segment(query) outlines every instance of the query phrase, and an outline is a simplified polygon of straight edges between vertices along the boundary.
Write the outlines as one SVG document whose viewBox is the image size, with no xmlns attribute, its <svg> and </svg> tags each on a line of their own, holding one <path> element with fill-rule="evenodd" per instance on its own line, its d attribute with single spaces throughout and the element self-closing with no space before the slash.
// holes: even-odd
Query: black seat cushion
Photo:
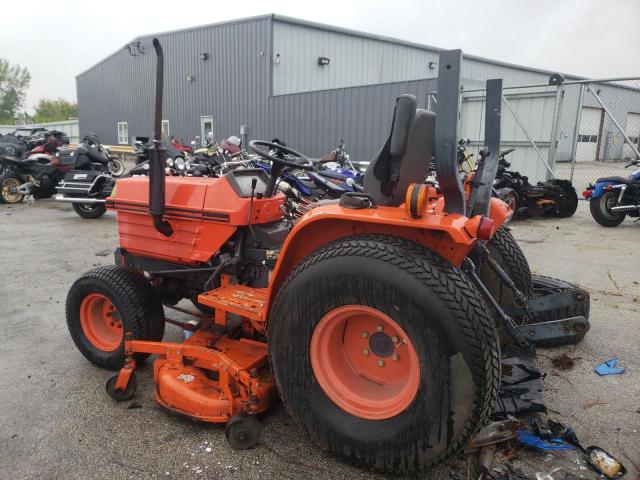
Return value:
<svg viewBox="0 0 640 480">
<path fill-rule="evenodd" d="M 600 178 L 595 182 L 611 182 L 621 184 L 629 184 L 634 183 L 634 181 L 617 176 L 614 176 L 610 177 L 604 177 Z"/>
</svg>

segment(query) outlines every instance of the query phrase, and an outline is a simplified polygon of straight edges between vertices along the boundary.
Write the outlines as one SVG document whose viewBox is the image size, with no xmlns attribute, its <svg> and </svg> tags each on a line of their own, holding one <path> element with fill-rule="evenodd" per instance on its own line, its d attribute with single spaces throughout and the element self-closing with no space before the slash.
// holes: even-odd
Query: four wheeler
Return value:
<svg viewBox="0 0 640 480">
<path fill-rule="evenodd" d="M 476 266 L 486 262 L 495 267 L 483 243 L 495 236 L 510 213 L 507 206 L 481 187 L 496 174 L 487 169 L 478 173 L 483 181 L 466 198 L 458 174 L 455 155 L 461 52 L 441 52 L 438 123 L 434 114 L 416 107 L 415 97 L 406 94 L 397 99 L 390 135 L 365 172 L 364 191 L 321 202 L 294 223 L 283 217 L 284 196 L 276 188 L 285 171 L 313 169 L 313 162 L 293 149 L 265 141 L 251 141 L 250 149 L 271 165 L 269 169 L 235 169 L 218 178 L 165 176 L 164 164 L 167 154 L 161 143 L 163 56 L 158 39 L 153 40 L 157 61 L 154 146 L 150 151 L 150 175 L 120 179 L 106 204 L 118 212 L 119 245 L 114 266 L 90 270 L 73 284 L 66 299 L 67 323 L 74 342 L 85 357 L 98 366 L 120 371 L 106 383 L 107 393 L 118 402 L 132 398 L 136 388 L 135 368 L 154 353 L 155 400 L 166 409 L 204 422 L 225 423 L 228 442 L 238 450 L 254 446 L 260 437 L 257 415 L 266 410 L 278 393 L 292 415 L 320 447 L 360 465 L 388 472 L 413 472 L 431 467 L 464 448 L 492 412 L 498 391 L 500 346 L 496 318 L 518 343 L 527 344 L 520 329 L 486 288 Z M 191 298 L 212 311 L 195 322 L 181 322 L 166 318 L 162 306 L 174 304 L 182 298 Z M 442 198 L 422 182 L 435 147 Z M 165 320 L 194 332 L 182 343 L 162 342 Z M 498 265 L 494 270 L 515 294 L 514 307 L 527 311 L 531 306 Z M 586 319 L 563 319 L 565 329 Z M 527 329 L 527 335 L 535 339 L 537 331 Z M 499 125 L 499 115 L 487 116 Z M 285 155 L 272 155 L 274 147 Z"/>
<path fill-rule="evenodd" d="M 596 222 L 605 227 L 615 227 L 622 223 L 627 215 L 631 217 L 640 217 L 640 168 L 626 178 L 614 176 L 599 178 L 594 185 L 590 184 L 583 193 L 583 197 L 589 200 L 591 213 Z M 640 160 L 636 159 L 624 166 L 628 168 L 634 166 L 640 167 Z"/>
<path fill-rule="evenodd" d="M 570 180 L 553 179 L 543 182 L 539 182 L 535 185 L 530 184 L 527 177 L 516 171 L 508 170 L 511 164 L 505 159 L 506 155 L 514 151 L 513 148 L 500 153 L 500 163 L 494 185 L 498 197 L 507 203 L 513 209 L 516 217 L 537 216 L 542 215 L 563 218 L 571 217 L 575 213 L 578 203 L 578 196 Z"/>
</svg>

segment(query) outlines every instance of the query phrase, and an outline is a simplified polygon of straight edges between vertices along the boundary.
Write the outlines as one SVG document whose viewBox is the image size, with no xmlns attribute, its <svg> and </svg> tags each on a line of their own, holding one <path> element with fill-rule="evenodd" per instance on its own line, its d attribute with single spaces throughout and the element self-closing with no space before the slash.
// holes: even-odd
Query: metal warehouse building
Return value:
<svg viewBox="0 0 640 480">
<path fill-rule="evenodd" d="M 274 14 L 138 37 L 76 78 L 81 134 L 94 130 L 106 144 L 130 144 L 136 139 L 146 139 L 151 135 L 155 56 L 150 41 L 159 36 L 165 52 L 164 130 L 186 141 L 212 130 L 217 139 L 234 134 L 263 139 L 280 138 L 296 149 L 314 156 L 328 152 L 343 138 L 355 159 L 369 159 L 380 145 L 389 128 L 395 97 L 406 92 L 416 95 L 419 106 L 437 110 L 437 61 L 441 49 L 275 15 Z M 611 84 L 597 86 L 592 96 L 583 84 L 548 87 L 551 72 L 519 66 L 465 54 L 462 73 L 464 94 L 459 135 L 471 138 L 477 147 L 483 137 L 484 81 L 502 77 L 505 87 L 523 87 L 504 91 L 509 104 L 503 110 L 503 145 L 517 147 L 517 166 L 535 177 L 544 177 L 557 161 L 615 161 L 635 153 L 624 137 L 637 145 L 640 134 L 640 95 L 637 89 Z M 568 75 L 565 80 L 579 80 Z"/>
</svg>

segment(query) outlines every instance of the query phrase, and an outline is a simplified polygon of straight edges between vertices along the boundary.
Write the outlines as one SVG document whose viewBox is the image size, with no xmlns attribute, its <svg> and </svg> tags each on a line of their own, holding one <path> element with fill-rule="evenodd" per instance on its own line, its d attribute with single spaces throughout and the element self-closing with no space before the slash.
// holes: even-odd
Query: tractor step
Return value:
<svg viewBox="0 0 640 480">
<path fill-rule="evenodd" d="M 219 311 L 235 314 L 256 321 L 263 321 L 266 315 L 265 308 L 267 297 L 267 288 L 253 288 L 242 285 L 227 285 L 199 295 L 198 302 L 204 305 L 214 308 L 217 316 Z"/>
</svg>

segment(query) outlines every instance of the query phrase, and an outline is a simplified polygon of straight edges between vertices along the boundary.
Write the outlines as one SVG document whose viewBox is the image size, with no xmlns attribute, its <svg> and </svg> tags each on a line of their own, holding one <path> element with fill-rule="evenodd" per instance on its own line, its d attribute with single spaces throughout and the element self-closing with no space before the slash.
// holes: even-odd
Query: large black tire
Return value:
<svg viewBox="0 0 640 480">
<path fill-rule="evenodd" d="M 87 337 L 82 327 L 80 317 L 80 307 L 84 298 L 93 293 L 98 293 L 108 298 L 115 307 L 123 326 L 123 332 L 132 332 L 134 339 L 158 341 L 163 338 L 165 325 L 164 312 L 159 299 L 147 279 L 139 271 L 119 266 L 103 266 L 89 271 L 74 282 L 67 296 L 66 309 L 67 325 L 72 338 L 77 347 L 86 358 L 97 366 L 115 371 L 124 365 L 124 338 L 115 350 L 107 351 L 98 349 Z M 142 362 L 149 355 L 145 354 L 136 354 L 135 358 L 137 362 Z"/>
<path fill-rule="evenodd" d="M 21 203 L 24 199 L 24 195 L 15 193 L 16 194 L 9 193 L 9 188 L 17 186 L 22 183 L 18 177 L 12 173 L 5 171 L 0 177 L 0 203 L 4 203 L 11 204 Z"/>
<path fill-rule="evenodd" d="M 75 212 L 81 217 L 85 219 L 96 219 L 102 217 L 106 212 L 106 205 L 103 203 L 90 204 L 76 203 L 72 203 L 72 206 Z"/>
<path fill-rule="evenodd" d="M 315 251 L 296 267 L 281 288 L 270 312 L 268 338 L 271 365 L 283 400 L 290 413 L 322 448 L 361 466 L 371 467 L 384 472 L 411 473 L 436 465 L 463 448 L 481 426 L 487 422 L 495 404 L 499 382 L 499 344 L 496 327 L 481 296 L 461 271 L 431 251 L 404 239 L 374 235 L 364 235 L 338 240 Z M 345 305 L 369 306 L 390 317 L 403 328 L 415 348 L 420 366 L 419 386 L 413 402 L 397 415 L 382 420 L 371 420 L 348 413 L 332 402 L 319 384 L 313 372 L 310 355 L 310 340 L 319 321 L 327 312 Z"/>
<path fill-rule="evenodd" d="M 584 316 L 588 321 L 590 309 L 590 298 L 588 292 L 580 289 L 574 285 L 554 278 L 537 275 L 533 275 L 534 289 L 534 295 L 537 296 L 549 295 L 568 290 L 575 290 L 574 294 L 574 303 L 565 307 L 561 307 L 539 313 L 529 318 L 529 323 L 537 323 L 562 319 L 577 316 Z M 576 344 L 582 341 L 587 332 L 586 331 L 551 340 L 536 342 L 536 346 L 544 348 Z"/>
<path fill-rule="evenodd" d="M 552 184 L 561 188 L 562 194 L 558 201 L 558 205 L 556 211 L 556 216 L 560 218 L 567 218 L 574 215 L 578 206 L 578 195 L 572 183 L 568 180 L 556 180 L 552 180 Z"/>
<path fill-rule="evenodd" d="M 502 226 L 486 245 L 491 255 L 505 271 L 516 286 L 527 298 L 531 298 L 534 293 L 532 277 L 529 265 L 525 256 L 510 231 Z M 481 266 L 479 276 L 492 295 L 504 310 L 512 310 L 514 306 L 514 293 L 501 280 L 485 261 Z M 519 324 L 526 323 L 526 318 L 522 316 L 513 319 Z"/>
<path fill-rule="evenodd" d="M 617 198 L 620 192 L 614 191 L 607 192 L 604 192 L 599 198 L 595 199 L 592 198 L 589 203 L 592 216 L 596 221 L 596 222 L 605 227 L 615 227 L 619 225 L 624 221 L 626 214 L 624 213 L 615 213 L 610 210 L 611 206 L 617 204 Z"/>
</svg>

